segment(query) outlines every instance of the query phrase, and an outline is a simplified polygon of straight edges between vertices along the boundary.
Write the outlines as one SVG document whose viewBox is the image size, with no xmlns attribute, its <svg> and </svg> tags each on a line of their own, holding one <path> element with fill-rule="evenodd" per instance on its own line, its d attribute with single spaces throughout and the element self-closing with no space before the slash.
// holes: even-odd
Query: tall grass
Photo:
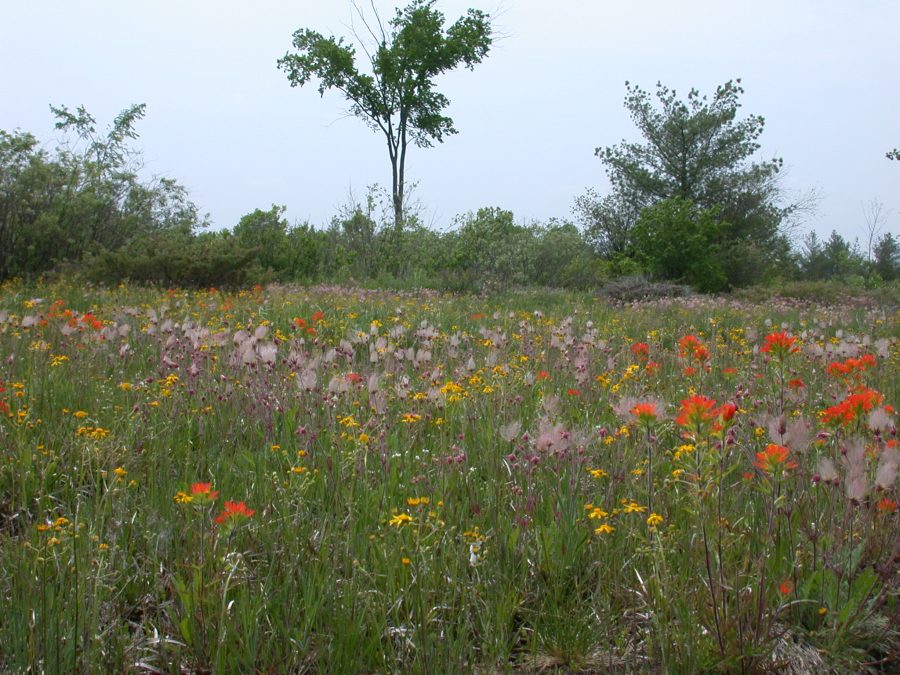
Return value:
<svg viewBox="0 0 900 675">
<path fill-rule="evenodd" d="M 433 293 L 273 287 L 239 292 L 79 288 L 64 284 L 28 287 L 13 283 L 0 288 L 0 667 L 8 671 L 291 672 L 582 670 L 754 671 L 787 667 L 862 671 L 896 667 L 900 642 L 897 562 L 900 551 L 897 474 L 898 315 L 863 307 L 808 307 L 693 298 L 615 307 L 588 296 L 561 294 L 450 297 Z"/>
</svg>

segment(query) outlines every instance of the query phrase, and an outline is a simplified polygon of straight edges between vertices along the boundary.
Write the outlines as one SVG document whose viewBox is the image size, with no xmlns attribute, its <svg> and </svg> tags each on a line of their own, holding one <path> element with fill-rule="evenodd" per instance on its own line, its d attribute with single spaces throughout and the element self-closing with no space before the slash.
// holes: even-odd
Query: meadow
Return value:
<svg viewBox="0 0 900 675">
<path fill-rule="evenodd" d="M 884 307 L 698 297 L 623 305 L 569 292 L 520 292 L 487 297 L 277 285 L 230 292 L 10 283 L 0 288 L 0 670 L 14 672 L 876 672 L 897 671 L 900 654 L 900 526 L 896 411 L 900 398 L 898 312 Z"/>
</svg>

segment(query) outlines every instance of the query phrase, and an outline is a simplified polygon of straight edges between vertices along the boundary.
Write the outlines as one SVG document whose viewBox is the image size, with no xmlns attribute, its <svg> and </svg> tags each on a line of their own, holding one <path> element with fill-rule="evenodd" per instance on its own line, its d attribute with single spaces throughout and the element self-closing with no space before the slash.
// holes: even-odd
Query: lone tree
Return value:
<svg viewBox="0 0 900 675">
<path fill-rule="evenodd" d="M 710 99 L 693 88 L 683 100 L 672 90 L 659 83 L 654 96 L 637 86 L 626 82 L 625 105 L 643 138 L 643 142 L 623 142 L 604 148 L 597 148 L 595 153 L 603 162 L 612 185 L 616 215 L 633 214 L 632 228 L 621 222 L 621 217 L 596 220 L 600 236 L 621 247 L 622 234 L 630 231 L 648 209 L 668 200 L 676 200 L 676 205 L 653 212 L 651 231 L 659 232 L 667 227 L 665 219 L 677 213 L 673 228 L 693 217 L 712 218 L 718 225 L 698 228 L 708 236 L 707 249 L 728 258 L 728 263 L 720 265 L 728 278 L 721 285 L 739 285 L 754 281 L 764 267 L 763 262 L 776 259 L 789 247 L 780 227 L 793 208 L 781 206 L 777 176 L 783 161 L 777 158 L 759 162 L 752 159 L 760 147 L 757 141 L 764 129 L 764 119 L 756 114 L 737 119 L 742 88 L 737 80 L 720 85 Z M 616 224 L 615 232 L 608 230 L 607 220 Z M 608 205 L 598 204 L 602 213 L 609 210 Z M 642 244 L 652 244 L 643 236 Z"/>
<path fill-rule="evenodd" d="M 472 8 L 445 31 L 443 13 L 434 9 L 435 0 L 413 0 L 407 7 L 398 10 L 386 27 L 376 13 L 374 26 L 362 19 L 375 45 L 372 49 L 362 47 L 371 65 L 371 74 L 362 72 L 357 65 L 355 48 L 340 37 L 324 37 L 314 30 L 303 28 L 293 34 L 294 52 L 289 52 L 278 61 L 278 67 L 285 72 L 292 86 L 304 85 L 317 78 L 320 96 L 330 89 L 339 90 L 351 104 L 350 111 L 386 138 L 392 170 L 392 198 L 396 231 L 402 229 L 406 157 L 409 142 L 424 148 L 443 141 L 444 136 L 456 133 L 452 119 L 442 114 L 450 99 L 435 90 L 434 77 L 463 64 L 470 70 L 486 56 L 492 43 L 489 15 Z"/>
</svg>

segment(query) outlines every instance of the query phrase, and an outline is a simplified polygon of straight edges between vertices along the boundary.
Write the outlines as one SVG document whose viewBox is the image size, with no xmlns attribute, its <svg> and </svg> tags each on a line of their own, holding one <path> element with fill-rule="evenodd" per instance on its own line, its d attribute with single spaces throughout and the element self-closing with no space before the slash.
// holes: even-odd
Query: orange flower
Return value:
<svg viewBox="0 0 900 675">
<path fill-rule="evenodd" d="M 705 362 L 710 356 L 708 349 L 703 344 L 696 336 L 691 334 L 683 336 L 678 342 L 679 350 L 679 356 L 684 359 L 692 360 L 701 363 Z"/>
<path fill-rule="evenodd" d="M 862 414 L 870 411 L 882 403 L 884 399 L 883 395 L 873 389 L 861 389 L 855 393 L 851 394 L 841 402 L 822 411 L 821 415 L 823 423 L 847 427 L 854 423 Z"/>
<path fill-rule="evenodd" d="M 789 459 L 789 449 L 785 446 L 773 444 L 769 444 L 763 452 L 756 453 L 756 459 L 754 466 L 768 474 L 777 474 L 784 470 L 794 469 L 798 466 L 796 462 Z"/>
<path fill-rule="evenodd" d="M 546 370 L 540 370 L 537 375 L 537 379 L 540 380 L 545 380 L 549 378 L 550 376 L 549 372 Z"/>
<path fill-rule="evenodd" d="M 650 349 L 648 343 L 642 342 L 636 342 L 631 345 L 631 351 L 634 357 L 641 363 L 646 363 L 649 358 Z"/>
<path fill-rule="evenodd" d="M 581 395 L 581 391 L 578 389 L 574 388 L 570 388 L 566 390 L 569 396 L 576 397 Z"/>
<path fill-rule="evenodd" d="M 637 420 L 643 423 L 648 424 L 658 419 L 659 413 L 656 403 L 650 402 L 643 402 L 635 404 L 629 411 Z"/>
<path fill-rule="evenodd" d="M 699 395 L 694 395 L 681 401 L 681 406 L 679 414 L 676 418 L 676 423 L 680 426 L 693 429 L 698 429 L 714 421 L 717 416 L 716 405 L 716 401 L 707 397 Z"/>
<path fill-rule="evenodd" d="M 208 504 L 213 502 L 219 495 L 219 491 L 212 491 L 212 484 L 208 482 L 196 482 L 191 485 L 190 492 L 190 502 L 196 504 Z"/>
<path fill-rule="evenodd" d="M 244 519 L 248 519 L 255 514 L 255 510 L 248 508 L 244 502 L 236 502 L 226 501 L 223 512 L 215 518 L 215 522 L 220 525 L 230 524 Z"/>
<path fill-rule="evenodd" d="M 760 350 L 763 353 L 769 354 L 779 360 L 783 360 L 788 355 L 799 351 L 799 348 L 793 346 L 797 338 L 788 335 L 786 331 L 776 333 L 771 333 L 764 338 L 765 343 Z"/>
<path fill-rule="evenodd" d="M 315 323 L 323 321 L 325 317 L 324 313 L 320 310 L 314 313 L 311 318 L 311 322 Z"/>
<path fill-rule="evenodd" d="M 785 596 L 790 594 L 793 590 L 793 583 L 789 578 L 784 581 L 780 583 L 778 589 L 780 594 Z"/>
<path fill-rule="evenodd" d="M 880 500 L 877 505 L 878 510 L 882 512 L 889 513 L 894 513 L 898 508 L 897 502 L 886 497 Z"/>
</svg>

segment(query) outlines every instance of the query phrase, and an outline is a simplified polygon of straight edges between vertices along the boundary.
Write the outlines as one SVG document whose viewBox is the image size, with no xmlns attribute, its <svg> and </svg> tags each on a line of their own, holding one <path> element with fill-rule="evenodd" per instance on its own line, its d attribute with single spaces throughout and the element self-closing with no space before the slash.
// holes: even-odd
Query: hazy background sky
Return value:
<svg viewBox="0 0 900 675">
<path fill-rule="evenodd" d="M 450 23 L 472 6 L 495 14 L 495 28 L 504 36 L 474 71 L 460 70 L 439 78 L 438 88 L 452 100 L 448 111 L 460 133 L 432 149 L 411 148 L 406 165 L 427 225 L 448 229 L 455 215 L 489 205 L 513 210 L 518 221 L 570 218 L 573 199 L 591 186 L 603 194 L 609 185 L 594 148 L 639 138 L 623 105 L 626 79 L 652 90 L 658 79 L 684 95 L 692 86 L 709 93 L 729 78 L 743 78 L 743 111 L 766 117 L 760 158 L 784 157 L 787 192 L 818 191 L 823 199 L 805 226 L 826 235 L 833 229 L 852 239 L 864 235 L 863 203 L 879 197 L 890 213 L 885 231 L 900 232 L 900 163 L 886 160 L 885 152 L 900 145 L 900 50 L 897 46 L 900 5 L 896 0 L 758 0 L 753 3 L 689 0 L 443 0 L 437 4 Z M 384 139 L 344 112 L 347 106 L 337 91 L 320 98 L 314 86 L 293 89 L 274 62 L 290 48 L 292 31 L 307 26 L 325 34 L 348 35 L 352 13 L 348 1 L 85 0 L 74 2 L 8 0 L 3 3 L 4 33 L 0 48 L 0 128 L 30 131 L 52 146 L 57 136 L 47 104 L 85 105 L 103 128 L 130 103 L 147 102 L 147 117 L 137 125 L 147 171 L 179 179 L 217 227 L 233 226 L 247 211 L 286 204 L 290 220 L 325 225 L 352 193 L 361 199 L 370 183 L 391 184 Z M 374 0 L 383 17 L 390 17 L 396 4 Z"/>
</svg>

